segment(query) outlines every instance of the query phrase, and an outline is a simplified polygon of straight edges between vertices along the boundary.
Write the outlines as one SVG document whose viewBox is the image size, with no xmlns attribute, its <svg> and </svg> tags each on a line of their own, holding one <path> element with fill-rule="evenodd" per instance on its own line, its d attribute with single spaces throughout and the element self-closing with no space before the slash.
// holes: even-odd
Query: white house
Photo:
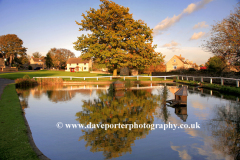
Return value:
<svg viewBox="0 0 240 160">
<path fill-rule="evenodd" d="M 80 58 L 70 58 L 67 60 L 67 64 L 66 69 L 65 71 L 70 72 L 88 71 L 90 70 L 91 67 L 92 69 L 92 60 L 83 60 Z"/>
</svg>

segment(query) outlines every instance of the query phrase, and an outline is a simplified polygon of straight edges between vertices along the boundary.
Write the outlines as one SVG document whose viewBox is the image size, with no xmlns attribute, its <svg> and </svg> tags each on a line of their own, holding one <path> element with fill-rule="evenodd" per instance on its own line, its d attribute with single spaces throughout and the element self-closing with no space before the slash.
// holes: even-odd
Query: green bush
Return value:
<svg viewBox="0 0 240 160">
<path fill-rule="evenodd" d="M 24 74 L 23 79 L 30 79 L 29 75 L 25 75 Z"/>
</svg>

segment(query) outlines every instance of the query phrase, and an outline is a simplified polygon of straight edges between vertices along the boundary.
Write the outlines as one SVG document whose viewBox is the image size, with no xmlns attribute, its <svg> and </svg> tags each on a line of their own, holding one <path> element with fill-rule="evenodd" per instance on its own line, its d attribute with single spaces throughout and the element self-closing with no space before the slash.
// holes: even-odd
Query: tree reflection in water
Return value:
<svg viewBox="0 0 240 160">
<path fill-rule="evenodd" d="M 168 123 L 168 120 L 170 116 L 170 112 L 168 110 L 166 103 L 167 99 L 169 95 L 168 91 L 167 86 L 164 86 L 163 89 L 160 90 L 160 103 L 156 110 L 156 117 L 162 120 L 165 124 Z"/>
<path fill-rule="evenodd" d="M 232 156 L 232 158 L 235 157 L 235 159 L 240 159 L 240 107 L 240 103 L 232 103 L 227 106 L 216 106 L 214 109 L 214 114 L 215 112 L 214 118 L 208 121 L 207 122 L 205 127 L 210 133 L 213 139 L 212 147 L 215 150 L 221 151 L 225 156 L 228 155 Z"/>
<path fill-rule="evenodd" d="M 98 94 L 99 99 L 96 99 L 83 102 L 83 111 L 76 113 L 77 121 L 82 124 L 86 125 L 90 123 L 95 124 L 134 124 L 135 121 L 138 124 L 153 124 L 154 120 L 154 115 L 156 107 L 158 104 L 159 96 L 153 95 L 151 93 L 144 90 L 122 91 L 114 91 L 110 88 L 107 92 L 100 91 Z M 149 133 L 150 128 L 134 128 L 130 131 L 129 129 L 115 128 L 106 130 L 99 128 L 94 129 L 84 130 L 83 129 L 84 135 L 79 138 L 79 141 L 83 139 L 87 142 L 85 147 L 91 147 L 90 152 L 96 152 L 103 151 L 105 158 L 108 159 L 115 158 L 127 153 L 127 152 L 131 153 L 131 145 L 134 145 L 134 141 L 137 139 L 145 138 Z"/>
</svg>

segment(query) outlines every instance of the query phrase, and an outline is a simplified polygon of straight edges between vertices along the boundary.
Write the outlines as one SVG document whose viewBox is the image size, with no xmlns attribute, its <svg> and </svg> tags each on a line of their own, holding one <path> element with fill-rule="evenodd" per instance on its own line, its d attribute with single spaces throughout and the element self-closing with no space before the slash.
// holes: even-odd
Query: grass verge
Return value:
<svg viewBox="0 0 240 160">
<path fill-rule="evenodd" d="M 82 72 L 71 72 L 59 71 L 55 71 L 41 70 L 39 71 L 21 72 L 3 73 L 0 74 L 1 79 L 2 78 L 5 78 L 14 80 L 18 78 L 23 78 L 23 76 L 27 75 L 31 78 L 36 77 L 50 77 L 65 76 L 82 77 L 86 77 L 103 76 L 111 76 L 111 74 L 100 74 L 96 73 Z"/>
<path fill-rule="evenodd" d="M 0 159 L 22 159 L 26 160 L 29 159 L 33 160 L 38 158 L 36 154 L 30 145 L 29 140 L 27 134 L 27 128 L 25 124 L 22 111 L 18 97 L 18 96 L 15 90 L 15 85 L 13 84 L 9 84 L 11 85 L 6 86 L 0 100 L 0 136 Z"/>
<path fill-rule="evenodd" d="M 204 88 L 215 90 L 217 90 L 221 92 L 230 93 L 239 94 L 240 96 L 240 88 L 238 87 L 225 86 L 223 85 L 224 86 L 217 84 L 213 84 L 202 82 L 201 83 L 201 87 Z M 199 87 L 199 82 L 195 81 L 187 80 L 189 81 L 185 80 L 176 80 L 176 82 L 181 83 L 187 84 L 189 85 L 196 86 L 198 85 Z"/>
</svg>

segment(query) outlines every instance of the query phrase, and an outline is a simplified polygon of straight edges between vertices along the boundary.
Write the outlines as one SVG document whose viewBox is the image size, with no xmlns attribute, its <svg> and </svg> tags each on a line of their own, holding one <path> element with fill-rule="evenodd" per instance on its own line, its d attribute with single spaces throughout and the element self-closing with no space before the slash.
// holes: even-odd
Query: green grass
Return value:
<svg viewBox="0 0 240 160">
<path fill-rule="evenodd" d="M 25 159 L 23 160 L 32 159 L 30 160 L 38 159 L 37 155 L 35 153 L 31 147 L 28 140 L 27 131 L 24 120 L 22 111 L 18 97 L 18 96 L 15 90 L 15 86 L 14 84 L 10 84 L 5 88 L 0 101 L 0 155 L 0 159 Z"/>
<path fill-rule="evenodd" d="M 111 76 L 111 74 L 101 74 L 85 72 L 73 72 L 57 71 L 51 71 L 45 70 L 41 70 L 39 71 L 23 72 L 4 73 L 1 73 L 0 76 L 1 78 L 5 78 L 14 80 L 18 78 L 21 78 L 25 75 L 29 75 L 30 78 L 37 77 L 48 77 L 65 76 L 82 77 L 86 77 L 103 76 Z"/>
</svg>

